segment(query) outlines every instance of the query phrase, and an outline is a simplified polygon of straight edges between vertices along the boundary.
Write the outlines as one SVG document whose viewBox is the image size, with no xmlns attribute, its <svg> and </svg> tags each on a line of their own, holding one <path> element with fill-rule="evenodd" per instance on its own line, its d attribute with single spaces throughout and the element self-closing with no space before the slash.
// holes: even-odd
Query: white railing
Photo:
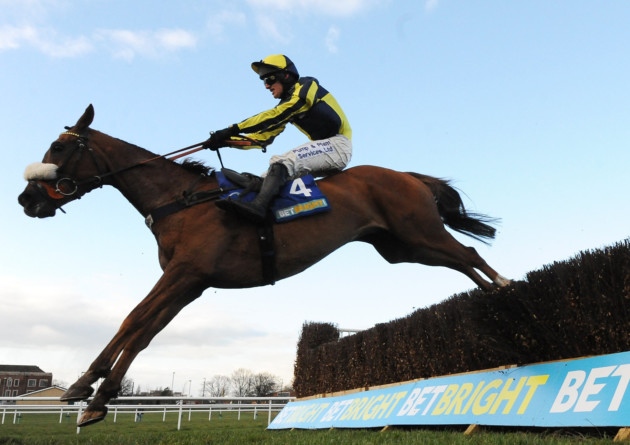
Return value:
<svg viewBox="0 0 630 445">
<path fill-rule="evenodd" d="M 162 413 L 162 422 L 166 422 L 166 413 L 177 413 L 177 430 L 181 429 L 182 420 L 187 413 L 189 422 L 193 413 L 208 412 L 208 420 L 212 419 L 212 413 L 235 412 L 239 421 L 242 414 L 257 416 L 266 414 L 268 424 L 272 423 L 272 413 L 278 413 L 294 397 L 185 397 L 187 398 L 160 396 L 155 397 L 143 396 L 118 397 L 115 404 L 108 405 L 108 417 L 116 424 L 118 415 L 133 414 L 135 421 L 141 421 L 143 415 L 147 413 Z M 72 404 L 26 404 L 30 402 L 60 402 L 57 397 L 0 397 L 0 425 L 10 422 L 15 424 L 19 422 L 23 414 L 59 414 L 59 424 L 66 417 L 74 415 L 79 419 L 89 400 Z M 77 427 L 77 435 L 81 429 Z M 156 402 L 161 402 L 161 404 L 152 404 Z"/>
</svg>

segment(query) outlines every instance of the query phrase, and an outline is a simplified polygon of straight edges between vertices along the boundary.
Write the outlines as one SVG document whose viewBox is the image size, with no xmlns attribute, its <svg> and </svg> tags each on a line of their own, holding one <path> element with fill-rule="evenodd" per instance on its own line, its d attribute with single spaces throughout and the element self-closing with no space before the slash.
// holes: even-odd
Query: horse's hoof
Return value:
<svg viewBox="0 0 630 445">
<path fill-rule="evenodd" d="M 102 410 L 93 411 L 89 409 L 86 409 L 77 423 L 77 426 L 82 427 L 88 426 L 103 420 L 106 416 L 108 411 L 107 407 L 103 407 Z"/>
<path fill-rule="evenodd" d="M 493 280 L 495 285 L 499 287 L 507 287 L 513 284 L 513 280 L 504 277 L 497 273 L 497 277 Z"/>
<path fill-rule="evenodd" d="M 94 391 L 94 387 L 87 385 L 78 385 L 75 383 L 60 397 L 60 401 L 75 401 L 86 400 L 91 396 Z"/>
</svg>

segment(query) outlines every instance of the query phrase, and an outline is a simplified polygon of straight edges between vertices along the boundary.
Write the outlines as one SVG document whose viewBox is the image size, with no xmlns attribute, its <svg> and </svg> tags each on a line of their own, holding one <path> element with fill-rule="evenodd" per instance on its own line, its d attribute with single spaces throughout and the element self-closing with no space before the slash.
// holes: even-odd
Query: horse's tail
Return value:
<svg viewBox="0 0 630 445">
<path fill-rule="evenodd" d="M 424 183 L 432 192 L 435 198 L 439 213 L 445 225 L 456 231 L 488 244 L 487 239 L 494 239 L 497 230 L 489 224 L 498 223 L 498 219 L 483 214 L 467 212 L 465 207 L 457 190 L 450 185 L 448 180 L 441 179 L 412 172 L 407 173 Z"/>
</svg>

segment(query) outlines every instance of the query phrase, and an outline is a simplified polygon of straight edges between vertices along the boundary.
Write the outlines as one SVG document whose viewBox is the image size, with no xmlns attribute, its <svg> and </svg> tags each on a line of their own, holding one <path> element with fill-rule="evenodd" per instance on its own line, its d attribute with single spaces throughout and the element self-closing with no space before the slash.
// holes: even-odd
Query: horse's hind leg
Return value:
<svg viewBox="0 0 630 445">
<path fill-rule="evenodd" d="M 404 242 L 391 234 L 383 232 L 367 239 L 389 263 L 412 262 L 433 266 L 441 266 L 456 270 L 464 274 L 484 290 L 491 290 L 494 286 L 503 287 L 508 285 L 512 282 L 505 278 L 487 264 L 474 248 L 465 246 L 458 242 L 452 235 L 442 228 L 439 234 L 420 241 L 410 242 Z M 476 271 L 482 272 L 493 282 L 489 282 Z"/>
<path fill-rule="evenodd" d="M 406 262 L 448 267 L 463 273 L 483 289 L 489 290 L 496 286 L 505 286 L 510 283 L 487 264 L 474 248 L 463 246 L 445 227 L 445 220 L 440 213 L 436 200 L 440 198 L 440 192 L 436 195 L 426 183 L 418 175 L 390 174 L 388 178 L 388 186 L 371 186 L 368 193 L 372 199 L 364 201 L 371 204 L 363 209 L 364 214 L 369 216 L 378 229 L 360 239 L 371 243 L 384 258 L 391 263 Z M 442 187 L 442 205 L 448 204 L 457 210 L 443 210 L 449 217 L 452 223 L 457 222 L 465 227 L 467 221 L 471 228 L 470 233 L 476 233 L 481 229 L 473 224 L 477 219 L 461 213 L 461 203 L 456 192 L 441 181 L 431 178 L 434 182 Z M 491 282 L 483 278 L 481 274 L 485 275 Z"/>
<path fill-rule="evenodd" d="M 467 250 L 467 261 L 460 263 L 456 260 L 460 257 L 455 251 L 451 251 L 446 261 L 453 261 L 451 255 L 455 253 L 456 262 L 452 266 L 448 266 L 460 271 L 470 277 L 476 283 L 485 290 L 489 290 L 493 289 L 493 285 L 499 287 L 504 287 L 510 285 L 511 281 L 501 275 L 491 267 L 487 263 L 477 252 L 473 247 L 467 247 L 462 245 L 454 239 L 455 243 L 459 245 L 456 251 L 463 249 Z M 491 285 L 477 273 L 477 269 L 493 281 Z M 456 267 L 461 265 L 464 267 L 460 269 Z"/>
</svg>

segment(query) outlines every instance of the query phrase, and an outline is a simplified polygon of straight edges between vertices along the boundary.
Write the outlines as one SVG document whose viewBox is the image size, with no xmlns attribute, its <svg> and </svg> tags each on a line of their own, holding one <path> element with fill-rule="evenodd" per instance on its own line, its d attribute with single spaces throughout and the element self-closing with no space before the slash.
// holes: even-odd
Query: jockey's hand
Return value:
<svg viewBox="0 0 630 445">
<path fill-rule="evenodd" d="M 219 130 L 212 132 L 210 138 L 203 143 L 203 147 L 212 150 L 216 150 L 222 147 L 229 145 L 229 139 L 234 135 L 238 134 L 239 130 L 237 125 L 232 125 L 232 126 Z"/>
</svg>

